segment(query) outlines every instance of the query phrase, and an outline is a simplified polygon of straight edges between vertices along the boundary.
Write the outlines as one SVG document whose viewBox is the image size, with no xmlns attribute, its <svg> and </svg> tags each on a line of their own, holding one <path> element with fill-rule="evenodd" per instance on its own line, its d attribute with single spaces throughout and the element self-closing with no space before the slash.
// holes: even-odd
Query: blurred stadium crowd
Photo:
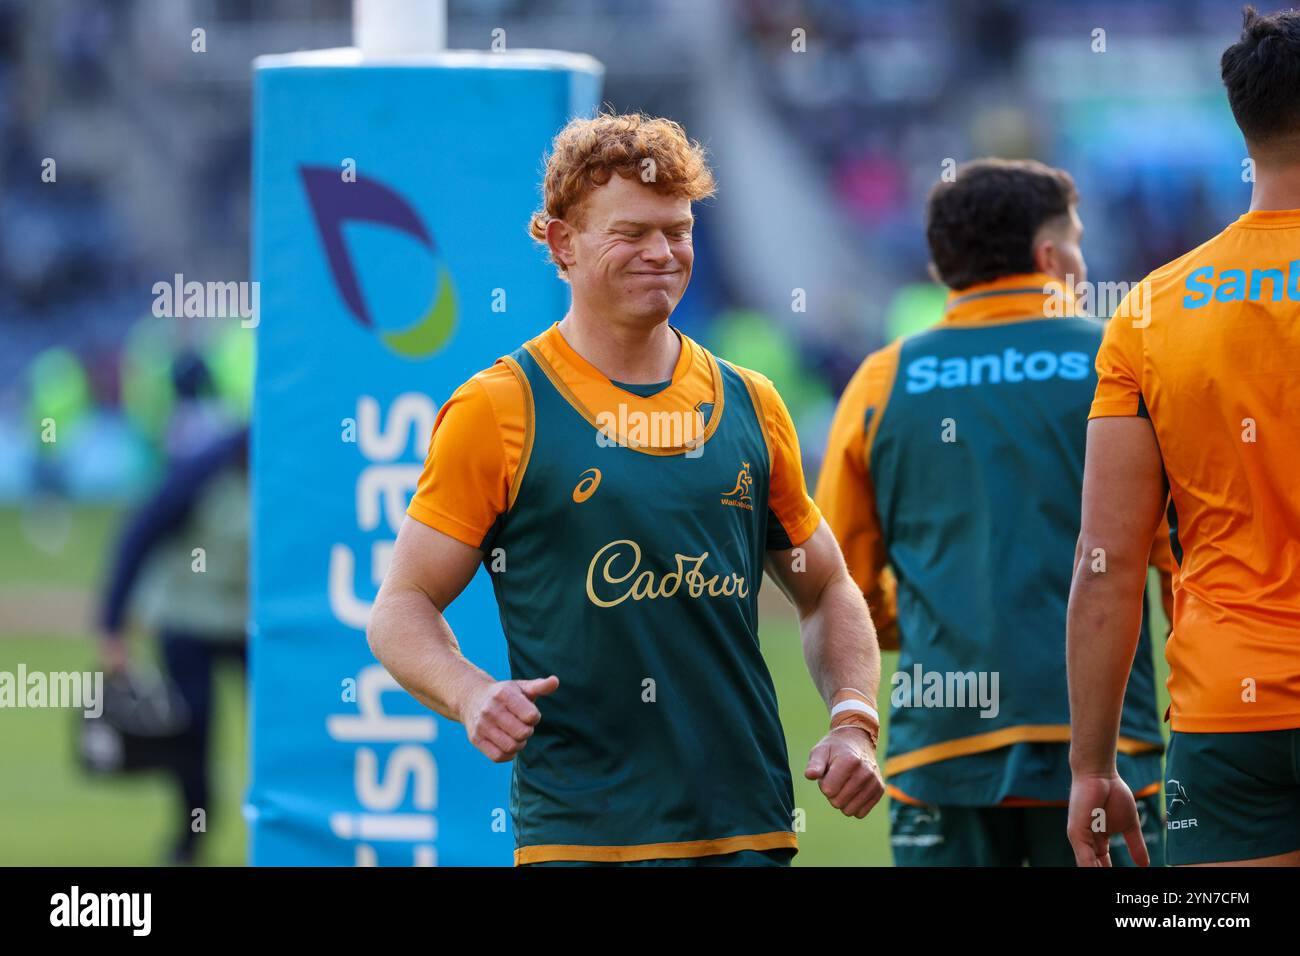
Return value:
<svg viewBox="0 0 1300 956">
<path fill-rule="evenodd" d="M 1161 0 L 1008 2 L 848 0 L 553 0 L 451 0 L 448 46 L 485 49 L 501 25 L 509 47 L 552 47 L 593 53 L 607 65 L 606 100 L 615 107 L 673 116 L 711 149 L 722 189 L 700 213 L 695 279 L 675 321 L 720 353 L 772 376 L 794 413 L 814 472 L 834 397 L 867 350 L 938 319 L 945 294 L 928 278 L 921 210 L 944 161 L 983 155 L 1033 156 L 1071 170 L 1079 184 L 1093 280 L 1132 280 L 1214 234 L 1243 205 L 1242 150 L 1212 64 L 1240 16 L 1234 4 Z M 250 60 L 259 53 L 350 44 L 349 0 L 42 0 L 0 0 L 0 499 L 17 502 L 44 488 L 81 499 L 126 500 L 142 492 L 187 428 L 247 416 L 254 337 L 234 323 L 153 318 L 151 286 L 176 274 L 226 281 L 248 278 Z M 54 409 L 62 430 L 57 444 L 41 444 L 38 422 Z M 41 179 L 46 157 L 56 159 L 57 189 Z M 191 51 L 191 29 L 206 29 L 206 53 Z M 806 311 L 791 308 L 794 288 L 806 289 Z M 182 404 L 184 425 L 167 425 Z"/>
<path fill-rule="evenodd" d="M 913 0 L 449 0 L 449 48 L 487 49 L 501 27 L 508 48 L 553 48 L 591 53 L 607 67 L 604 97 L 613 109 L 671 116 L 708 147 L 720 185 L 719 196 L 697 209 L 695 276 L 673 321 L 720 355 L 771 376 L 796 418 L 810 480 L 816 476 L 836 396 L 868 350 L 939 320 L 947 293 L 929 278 L 922 213 L 926 194 L 946 167 L 977 156 L 1034 157 L 1070 170 L 1079 186 L 1090 280 L 1131 282 L 1218 232 L 1247 202 L 1243 147 L 1217 79 L 1219 51 L 1239 30 L 1239 5 L 1218 0 Z M 45 641 L 47 633 L 84 637 L 92 589 L 124 599 L 147 537 L 188 479 L 176 463 L 249 418 L 255 334 L 234 318 L 180 320 L 153 316 L 153 285 L 174 277 L 232 283 L 249 279 L 251 60 L 260 54 L 351 45 L 351 0 L 0 0 L 0 521 L 19 544 L 0 553 L 0 635 L 11 639 L 6 655 L 81 667 L 88 644 Z M 102 836 L 104 861 L 123 859 L 122 834 L 146 831 L 137 791 L 123 791 L 88 817 L 80 777 L 71 775 L 62 726 L 50 724 L 7 737 L 31 772 L 4 796 L 28 800 L 0 834 L 24 860 L 83 853 L 80 842 Z M 168 671 L 207 712 L 211 666 L 201 641 L 169 640 L 230 626 L 213 619 L 156 622 Z M 233 817 L 245 768 L 230 755 L 215 780 Z M 188 806 L 206 805 L 206 779 L 192 762 L 178 776 Z M 217 753 L 242 755 L 242 725 L 219 726 Z M 242 844 L 231 835 L 214 859 L 241 860 Z M 241 683 L 228 679 L 216 692 L 234 702 Z M 205 29 L 203 54 L 192 50 L 194 28 Z M 112 633 L 122 622 L 108 612 L 98 626 Z M 806 676 L 793 658 L 776 669 Z M 130 523 L 119 509 L 143 503 Z"/>
</svg>

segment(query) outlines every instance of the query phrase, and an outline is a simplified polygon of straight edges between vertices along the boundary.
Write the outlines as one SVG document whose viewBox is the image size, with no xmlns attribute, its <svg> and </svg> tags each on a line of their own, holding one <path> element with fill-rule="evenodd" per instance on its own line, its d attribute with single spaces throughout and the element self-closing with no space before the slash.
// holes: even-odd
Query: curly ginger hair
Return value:
<svg viewBox="0 0 1300 956">
<path fill-rule="evenodd" d="M 532 214 L 528 228 L 531 237 L 546 246 L 546 227 L 552 219 L 561 219 L 580 229 L 583 224 L 583 203 L 591 190 L 608 182 L 615 173 L 626 179 L 639 179 L 660 193 L 695 201 L 711 197 L 717 188 L 702 145 L 689 139 L 680 123 L 664 118 L 654 118 L 638 113 L 623 114 L 603 113 L 588 119 L 573 119 L 557 134 L 545 162 L 542 207 Z M 567 268 L 550 255 L 563 278 Z"/>
</svg>

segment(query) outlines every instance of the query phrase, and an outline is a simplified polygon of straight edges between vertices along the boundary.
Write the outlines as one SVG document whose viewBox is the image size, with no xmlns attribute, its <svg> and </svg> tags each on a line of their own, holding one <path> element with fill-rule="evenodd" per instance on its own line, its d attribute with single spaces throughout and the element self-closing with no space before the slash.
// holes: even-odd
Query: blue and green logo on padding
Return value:
<svg viewBox="0 0 1300 956">
<path fill-rule="evenodd" d="M 394 352 L 409 358 L 426 358 L 446 345 L 454 331 L 457 315 L 455 292 L 447 265 L 438 257 L 436 291 L 430 307 L 419 319 L 404 328 L 393 330 L 377 329 L 361 291 L 355 268 L 343 237 L 343 226 L 350 222 L 369 222 L 388 226 L 415 238 L 437 257 L 436 244 L 418 215 L 398 193 L 377 181 L 359 176 L 353 182 L 345 182 L 337 170 L 326 167 L 302 166 L 300 172 L 337 289 L 348 309 L 362 326 L 376 331 L 382 342 Z"/>
</svg>

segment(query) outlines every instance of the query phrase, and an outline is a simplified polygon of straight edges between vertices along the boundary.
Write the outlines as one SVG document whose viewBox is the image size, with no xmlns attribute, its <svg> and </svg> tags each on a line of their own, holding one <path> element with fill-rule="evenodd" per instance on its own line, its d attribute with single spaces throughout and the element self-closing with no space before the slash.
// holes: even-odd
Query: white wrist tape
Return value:
<svg viewBox="0 0 1300 956">
<path fill-rule="evenodd" d="M 832 720 L 841 713 L 850 712 L 860 712 L 868 715 L 879 723 L 879 716 L 876 710 L 864 702 L 855 699 L 843 700 L 831 709 L 830 715 Z"/>
</svg>

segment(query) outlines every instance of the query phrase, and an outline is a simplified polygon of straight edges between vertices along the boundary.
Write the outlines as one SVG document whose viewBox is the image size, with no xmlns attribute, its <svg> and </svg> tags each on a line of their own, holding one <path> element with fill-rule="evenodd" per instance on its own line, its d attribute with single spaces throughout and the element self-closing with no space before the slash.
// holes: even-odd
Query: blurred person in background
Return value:
<svg viewBox="0 0 1300 956">
<path fill-rule="evenodd" d="M 196 350 L 186 348 L 173 361 L 171 378 L 175 396 L 175 405 L 168 420 L 164 440 L 164 448 L 168 457 L 184 457 L 194 454 L 231 427 L 231 422 L 219 398 L 213 376 L 207 363 Z"/>
<path fill-rule="evenodd" d="M 169 863 L 194 863 L 202 830 L 196 827 L 194 810 L 202 809 L 209 820 L 213 809 L 208 769 L 214 665 L 224 657 L 246 665 L 248 529 L 248 428 L 239 427 L 201 438 L 192 434 L 193 441 L 169 460 L 166 473 L 158 489 L 134 513 L 120 536 L 103 598 L 100 620 L 104 668 L 111 674 L 121 674 L 129 662 L 123 633 L 129 608 L 134 605 L 150 629 L 158 634 L 165 671 L 189 710 L 190 722 L 174 772 L 183 802 L 177 814 Z M 183 355 L 173 371 L 177 378 L 202 377 L 194 355 Z"/>
<path fill-rule="evenodd" d="M 891 804 L 891 844 L 897 865 L 1069 865 L 1074 859 L 1064 831 L 1069 783 L 1069 717 L 1064 652 L 1068 574 L 1078 532 L 1087 411 L 1096 380 L 1092 364 L 1102 336 L 1100 323 L 1073 315 L 1075 282 L 1086 281 L 1076 187 L 1068 173 L 1031 161 L 976 160 L 933 188 L 927 212 L 927 237 L 937 278 L 950 289 L 942 323 L 871 354 L 848 384 L 836 413 L 815 496 L 871 609 L 883 646 L 901 650 L 891 700 L 886 773 Z M 1161 736 L 1155 710 L 1154 667 L 1146 625 L 1123 706 L 1119 771 L 1144 800 L 1144 836 L 1154 849 L 1160 840 Z M 1149 851 L 1140 842 L 1133 854 L 1145 866 Z"/>
</svg>

